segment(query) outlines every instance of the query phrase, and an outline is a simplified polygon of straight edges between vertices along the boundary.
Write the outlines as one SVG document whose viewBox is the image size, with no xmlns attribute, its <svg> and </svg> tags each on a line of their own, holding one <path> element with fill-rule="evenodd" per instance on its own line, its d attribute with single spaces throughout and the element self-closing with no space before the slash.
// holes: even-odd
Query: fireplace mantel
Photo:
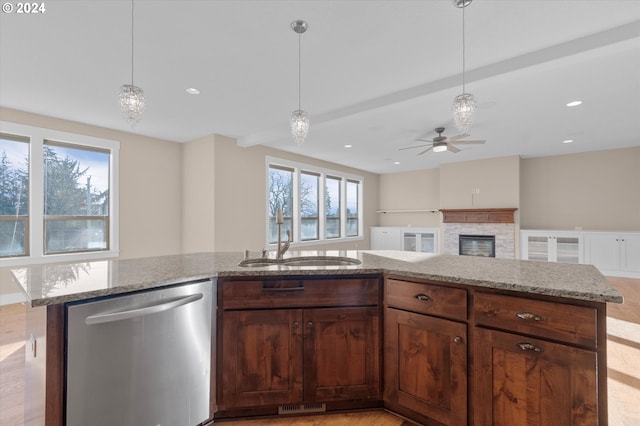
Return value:
<svg viewBox="0 0 640 426">
<path fill-rule="evenodd" d="M 439 210 L 443 213 L 443 223 L 514 223 L 514 213 L 518 208 L 492 208 L 490 209 L 443 209 Z"/>
</svg>

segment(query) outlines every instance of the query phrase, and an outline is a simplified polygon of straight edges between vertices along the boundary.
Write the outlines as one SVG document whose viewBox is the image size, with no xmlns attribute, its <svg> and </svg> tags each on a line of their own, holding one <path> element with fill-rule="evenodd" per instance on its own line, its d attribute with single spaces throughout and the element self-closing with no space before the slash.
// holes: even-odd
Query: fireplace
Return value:
<svg viewBox="0 0 640 426">
<path fill-rule="evenodd" d="M 459 235 L 459 255 L 490 257 L 495 257 L 495 236 L 477 235 Z"/>
<path fill-rule="evenodd" d="M 480 254 L 476 253 L 470 253 L 471 255 L 492 256 L 496 258 L 515 258 L 516 250 L 515 251 L 516 231 L 514 213 L 517 208 L 486 208 L 482 209 L 441 209 L 443 216 L 443 246 L 445 254 L 456 255 L 461 254 L 460 245 L 460 236 L 490 236 L 494 239 L 493 243 L 481 242 L 476 242 L 476 247 L 483 247 L 490 243 L 493 247 L 490 251 L 483 249 Z"/>
</svg>

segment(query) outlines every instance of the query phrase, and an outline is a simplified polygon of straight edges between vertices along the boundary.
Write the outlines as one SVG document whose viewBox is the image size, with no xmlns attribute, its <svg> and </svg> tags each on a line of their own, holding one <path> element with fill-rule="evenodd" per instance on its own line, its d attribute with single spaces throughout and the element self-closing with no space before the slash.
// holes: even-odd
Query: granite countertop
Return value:
<svg viewBox="0 0 640 426">
<path fill-rule="evenodd" d="M 622 297 L 596 268 L 590 265 L 579 265 L 518 260 L 380 250 L 363 251 L 340 251 L 288 252 L 288 257 L 314 255 L 343 256 L 361 259 L 361 265 L 335 266 L 298 266 L 272 265 L 264 267 L 239 267 L 237 263 L 245 257 L 241 252 L 218 252 L 152 257 L 135 259 L 112 259 L 73 263 L 45 264 L 11 269 L 14 279 L 23 290 L 32 306 L 41 306 L 154 288 L 191 281 L 226 276 L 344 275 L 379 273 L 389 273 L 487 288 L 498 289 L 592 301 L 622 303 Z M 259 257 L 259 253 L 252 253 L 251 257 Z"/>
</svg>

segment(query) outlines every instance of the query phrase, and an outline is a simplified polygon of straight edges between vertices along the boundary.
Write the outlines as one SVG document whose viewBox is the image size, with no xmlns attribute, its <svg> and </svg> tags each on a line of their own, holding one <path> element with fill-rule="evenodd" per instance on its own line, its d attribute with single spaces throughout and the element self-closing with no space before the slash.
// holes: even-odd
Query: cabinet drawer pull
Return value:
<svg viewBox="0 0 640 426">
<path fill-rule="evenodd" d="M 529 312 L 519 312 L 515 314 L 515 316 L 521 319 L 531 321 L 541 321 L 544 319 L 540 316 Z"/>
<path fill-rule="evenodd" d="M 314 327 L 313 326 L 313 322 L 312 321 L 308 321 L 307 323 L 307 327 L 310 328 Z"/>
<path fill-rule="evenodd" d="M 517 346 L 523 351 L 530 351 L 539 353 L 542 352 L 542 348 L 536 346 L 530 343 L 524 342 L 523 343 L 519 343 L 515 346 Z"/>
<path fill-rule="evenodd" d="M 295 329 L 299 328 L 299 323 L 298 321 L 294 321 L 292 327 L 293 325 L 294 330 Z"/>
<path fill-rule="evenodd" d="M 462 338 L 460 336 L 456 336 L 453 341 L 454 341 L 455 344 L 461 344 L 462 342 Z"/>
<path fill-rule="evenodd" d="M 298 282 L 293 282 L 284 284 L 284 286 L 282 282 L 265 282 L 262 287 L 262 291 L 269 292 L 281 292 L 300 291 L 304 291 L 304 283 L 301 281 Z"/>
<path fill-rule="evenodd" d="M 425 294 L 418 294 L 414 297 L 417 299 L 421 301 L 429 302 L 433 300 L 431 297 Z"/>
</svg>

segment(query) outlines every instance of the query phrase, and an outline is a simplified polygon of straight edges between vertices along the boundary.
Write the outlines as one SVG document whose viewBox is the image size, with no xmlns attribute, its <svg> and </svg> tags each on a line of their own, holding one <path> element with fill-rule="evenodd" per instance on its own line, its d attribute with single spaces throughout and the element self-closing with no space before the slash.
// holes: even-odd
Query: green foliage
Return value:
<svg viewBox="0 0 640 426">
<path fill-rule="evenodd" d="M 11 164 L 4 150 L 0 156 L 0 215 L 19 216 L 28 214 L 28 168 L 24 167 L 17 167 Z"/>
</svg>

